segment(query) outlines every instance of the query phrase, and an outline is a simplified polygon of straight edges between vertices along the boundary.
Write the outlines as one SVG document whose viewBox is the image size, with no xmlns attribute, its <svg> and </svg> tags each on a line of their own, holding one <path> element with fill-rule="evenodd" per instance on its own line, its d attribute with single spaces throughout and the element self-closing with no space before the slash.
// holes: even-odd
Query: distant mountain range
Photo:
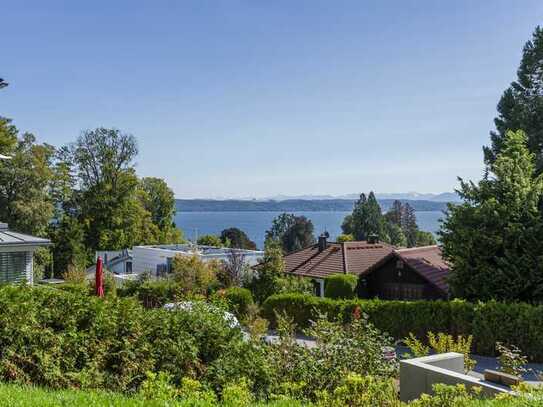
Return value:
<svg viewBox="0 0 543 407">
<path fill-rule="evenodd" d="M 354 196 L 349 198 L 322 197 L 304 198 L 299 197 L 293 198 L 289 197 L 263 200 L 264 199 L 254 199 L 250 200 L 238 199 L 215 200 L 211 199 L 176 199 L 177 212 L 215 212 L 238 211 L 264 211 L 283 212 L 306 211 L 351 211 L 354 203 L 358 196 Z M 454 194 L 424 195 L 433 199 L 425 199 L 405 198 L 405 196 L 414 196 L 410 194 L 378 194 L 377 197 L 383 211 L 387 211 L 395 200 L 399 200 L 404 203 L 407 202 L 413 207 L 415 211 L 442 211 L 446 209 L 448 202 L 459 202 L 458 197 Z M 448 195 L 452 199 L 444 200 Z"/>
<path fill-rule="evenodd" d="M 460 202 L 461 200 L 459 196 L 454 192 L 447 192 L 436 194 L 428 193 L 409 192 L 405 193 L 376 193 L 376 197 L 379 199 L 386 200 L 390 199 L 395 200 L 417 200 L 437 202 Z M 293 196 L 279 195 L 255 200 L 262 201 L 268 201 L 272 200 L 276 201 L 293 200 L 329 200 L 340 199 L 357 200 L 360 194 L 352 193 L 353 194 L 348 194 L 336 196 L 330 195 L 307 195 Z M 251 197 L 246 199 L 254 200 Z"/>
</svg>

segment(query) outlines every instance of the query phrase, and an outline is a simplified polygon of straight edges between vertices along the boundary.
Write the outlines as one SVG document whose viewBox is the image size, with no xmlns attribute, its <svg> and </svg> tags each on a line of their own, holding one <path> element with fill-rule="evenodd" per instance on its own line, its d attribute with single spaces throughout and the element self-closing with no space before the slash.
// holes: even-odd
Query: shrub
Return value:
<svg viewBox="0 0 543 407">
<path fill-rule="evenodd" d="M 254 303 L 251 291 L 245 288 L 235 287 L 224 289 L 223 294 L 225 299 L 228 305 L 230 310 L 239 318 L 245 318 L 248 314 L 250 306 Z"/>
<path fill-rule="evenodd" d="M 356 288 L 358 279 L 355 275 L 349 274 L 335 274 L 328 276 L 325 280 L 325 288 L 324 295 L 329 298 L 340 299 L 351 299 L 356 297 Z"/>
<path fill-rule="evenodd" d="M 473 353 L 489 356 L 496 356 L 495 342 L 513 343 L 525 352 L 532 361 L 543 361 L 543 349 L 540 345 L 543 334 L 543 305 L 534 305 L 519 303 L 508 304 L 491 301 L 487 303 L 479 303 L 475 304 L 459 300 L 447 301 L 397 301 L 356 299 L 352 300 L 338 300 L 298 294 L 279 294 L 269 297 L 263 304 L 262 315 L 269 320 L 272 327 L 276 325 L 276 312 L 289 315 L 300 328 L 306 328 L 319 314 L 326 314 L 330 320 L 347 322 L 351 320 L 354 310 L 358 307 L 369 317 L 369 321 L 382 331 L 389 333 L 394 339 L 402 339 L 412 333 L 419 338 L 425 338 L 428 331 L 441 332 L 455 336 L 461 335 L 465 337 L 473 335 Z"/>
<path fill-rule="evenodd" d="M 500 365 L 500 370 L 506 373 L 519 376 L 526 372 L 526 368 L 524 366 L 527 364 L 527 360 L 526 356 L 523 356 L 521 350 L 515 346 L 508 347 L 498 342 L 496 345 L 496 349 L 499 354 L 498 360 Z"/>
<path fill-rule="evenodd" d="M 178 301 L 181 296 L 181 291 L 178 284 L 171 280 L 167 279 L 161 279 L 157 280 L 147 280 L 127 283 L 125 287 L 120 288 L 117 290 L 119 297 L 126 297 L 130 296 L 138 299 L 145 308 L 155 308 L 160 307 L 167 303 Z"/>
</svg>

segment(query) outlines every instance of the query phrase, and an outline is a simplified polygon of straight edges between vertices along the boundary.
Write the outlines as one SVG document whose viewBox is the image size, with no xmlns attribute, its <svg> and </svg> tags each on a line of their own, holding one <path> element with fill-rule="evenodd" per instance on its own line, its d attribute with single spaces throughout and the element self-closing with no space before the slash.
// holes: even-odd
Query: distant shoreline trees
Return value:
<svg viewBox="0 0 543 407">
<path fill-rule="evenodd" d="M 403 203 L 399 201 L 395 201 L 389 211 L 383 215 L 381 209 L 373 192 L 370 192 L 368 196 L 361 194 L 359 200 L 355 202 L 352 213 L 346 216 L 342 224 L 342 228 L 343 234 L 341 240 L 362 240 L 368 240 L 372 235 L 378 237 L 380 240 L 398 247 L 409 247 L 433 245 L 437 243 L 431 233 L 419 230 L 416 221 L 416 217 L 414 209 L 407 203 Z"/>
</svg>

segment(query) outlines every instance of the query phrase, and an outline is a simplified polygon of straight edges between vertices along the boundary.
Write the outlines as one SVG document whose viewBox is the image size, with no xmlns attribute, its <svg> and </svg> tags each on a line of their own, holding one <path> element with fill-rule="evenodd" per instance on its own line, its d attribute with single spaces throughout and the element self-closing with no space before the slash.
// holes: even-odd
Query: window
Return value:
<svg viewBox="0 0 543 407">
<path fill-rule="evenodd" d="M 0 282 L 19 282 L 27 279 L 27 266 L 29 266 L 31 253 L 25 252 L 8 252 L 6 253 L 0 253 Z"/>
</svg>

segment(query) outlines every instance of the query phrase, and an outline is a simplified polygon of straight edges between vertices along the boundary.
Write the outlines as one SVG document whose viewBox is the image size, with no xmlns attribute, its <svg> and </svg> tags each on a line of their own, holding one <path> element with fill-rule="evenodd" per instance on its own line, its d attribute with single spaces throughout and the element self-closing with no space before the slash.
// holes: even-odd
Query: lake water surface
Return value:
<svg viewBox="0 0 543 407">
<path fill-rule="evenodd" d="M 231 227 L 236 227 L 242 230 L 256 243 L 259 248 L 263 247 L 265 231 L 270 228 L 273 219 L 282 212 L 256 211 L 226 211 L 224 212 L 178 212 L 175 217 L 176 224 L 184 233 L 186 237 L 192 240 L 196 236 L 201 236 L 207 234 L 219 234 L 224 229 Z M 315 228 L 315 236 L 325 231 L 329 231 L 332 241 L 341 233 L 341 224 L 345 216 L 352 212 L 324 211 L 299 211 L 294 214 L 303 215 L 312 221 Z M 439 211 L 416 211 L 417 222 L 421 230 L 436 233 L 439 229 L 439 219 L 443 217 L 443 213 Z"/>
</svg>

